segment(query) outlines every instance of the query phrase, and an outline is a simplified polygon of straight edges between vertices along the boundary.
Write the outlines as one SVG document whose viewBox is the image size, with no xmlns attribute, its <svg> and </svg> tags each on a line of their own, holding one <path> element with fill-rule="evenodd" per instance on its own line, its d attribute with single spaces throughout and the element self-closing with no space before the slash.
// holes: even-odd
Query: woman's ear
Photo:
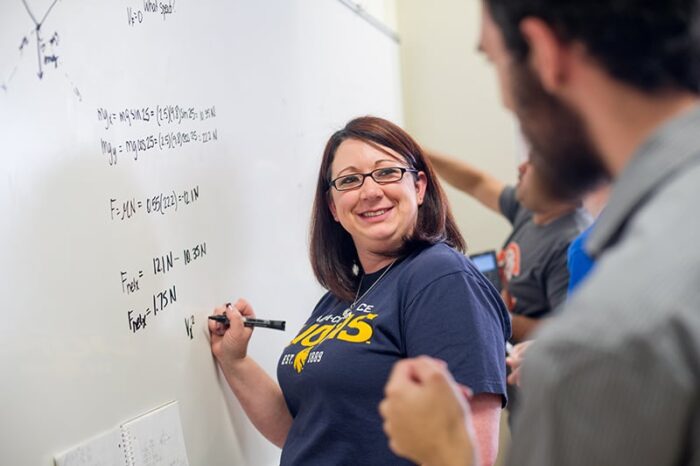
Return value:
<svg viewBox="0 0 700 466">
<path fill-rule="evenodd" d="M 420 207 L 423 203 L 427 188 L 427 177 L 423 171 L 419 171 L 417 174 L 416 181 L 415 186 L 416 184 L 416 190 L 417 202 Z"/>
</svg>

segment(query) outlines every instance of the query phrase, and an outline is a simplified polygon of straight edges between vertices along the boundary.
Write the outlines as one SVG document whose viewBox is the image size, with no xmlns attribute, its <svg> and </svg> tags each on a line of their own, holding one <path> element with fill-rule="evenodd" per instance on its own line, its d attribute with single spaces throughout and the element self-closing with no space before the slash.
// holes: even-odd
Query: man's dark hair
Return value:
<svg viewBox="0 0 700 466">
<path fill-rule="evenodd" d="M 352 237 L 332 216 L 329 207 L 331 168 L 337 149 L 345 140 L 352 139 L 366 142 L 383 151 L 390 149 L 402 157 L 409 168 L 424 172 L 427 182 L 425 196 L 419 209 L 417 221 L 410 237 L 405 239 L 402 247 L 395 251 L 385 251 L 381 253 L 394 257 L 402 257 L 419 248 L 442 241 L 463 252 L 465 248 L 464 241 L 451 214 L 446 197 L 429 162 L 420 146 L 402 129 L 389 121 L 375 117 L 367 116 L 354 119 L 343 128 L 332 135 L 326 145 L 318 175 L 310 232 L 310 257 L 313 270 L 320 284 L 340 299 L 351 301 L 357 289 L 359 277 L 355 270 L 359 265 L 357 253 Z"/>
<path fill-rule="evenodd" d="M 671 89 L 691 91 L 697 93 L 700 89 L 700 35 L 699 0 L 484 0 L 492 17 L 502 32 L 507 47 L 519 62 L 528 57 L 529 47 L 520 30 L 520 22 L 526 17 L 536 17 L 547 23 L 562 41 L 578 41 L 585 45 L 589 54 L 601 64 L 612 77 L 647 92 L 653 92 Z"/>
</svg>

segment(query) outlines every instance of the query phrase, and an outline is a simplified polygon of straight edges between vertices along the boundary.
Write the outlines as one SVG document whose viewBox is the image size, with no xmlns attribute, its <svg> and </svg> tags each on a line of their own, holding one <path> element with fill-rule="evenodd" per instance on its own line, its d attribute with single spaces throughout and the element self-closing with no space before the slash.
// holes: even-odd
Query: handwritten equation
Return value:
<svg viewBox="0 0 700 466">
<path fill-rule="evenodd" d="M 175 0 L 170 0 L 166 2 L 150 0 L 144 0 L 141 8 L 126 7 L 127 19 L 127 24 L 132 27 L 143 24 L 144 21 L 147 17 L 159 15 L 165 21 L 167 17 L 175 13 Z"/>
<path fill-rule="evenodd" d="M 141 294 L 144 280 L 146 276 L 154 277 L 166 275 L 177 267 L 186 267 L 196 261 L 202 260 L 207 254 L 207 245 L 205 241 L 177 251 L 171 250 L 151 258 L 151 262 L 147 268 L 143 268 L 133 271 L 121 270 L 119 276 L 122 294 L 129 296 Z M 150 293 L 149 304 L 138 310 L 131 308 L 126 313 L 128 328 L 132 333 L 136 333 L 146 328 L 152 318 L 156 317 L 178 301 L 178 293 L 176 283 Z M 186 335 L 193 340 L 194 315 L 184 318 Z"/>
<path fill-rule="evenodd" d="M 113 166 L 117 164 L 119 159 L 119 155 L 123 153 L 131 154 L 134 161 L 138 161 L 140 156 L 144 153 L 156 150 L 161 151 L 170 150 L 198 143 L 204 144 L 212 142 L 218 141 L 218 129 L 198 131 L 195 130 L 187 131 L 160 132 L 133 139 L 128 139 L 118 144 L 114 144 L 108 140 L 101 139 L 101 146 L 102 154 L 107 156 L 109 165 Z"/>
<path fill-rule="evenodd" d="M 125 199 L 110 198 L 109 202 L 110 218 L 113 221 L 123 221 L 135 218 L 140 213 L 165 215 L 170 212 L 177 212 L 180 206 L 188 206 L 198 201 L 200 197 L 200 189 L 198 185 L 190 189 L 177 192 L 174 190 L 167 192 L 161 192 L 148 197 L 144 199 L 133 197 Z"/>
<path fill-rule="evenodd" d="M 154 107 L 146 106 L 142 107 L 126 108 L 115 111 L 102 107 L 97 108 L 97 117 L 98 121 L 103 122 L 105 131 L 117 124 L 127 125 L 130 127 L 134 124 L 140 123 L 147 124 L 156 124 L 160 127 L 165 125 L 178 124 L 189 121 L 204 121 L 216 117 L 216 107 L 212 106 L 203 108 L 196 108 L 191 106 L 169 105 L 157 105 Z"/>
<path fill-rule="evenodd" d="M 205 144 L 219 141 L 218 129 L 210 127 L 202 129 L 193 128 L 169 130 L 165 127 L 182 125 L 186 123 L 195 124 L 207 121 L 216 118 L 216 106 L 211 106 L 200 108 L 176 105 L 157 105 L 152 107 L 148 106 L 125 108 L 115 112 L 103 107 L 97 108 L 97 120 L 104 125 L 105 133 L 117 125 L 125 129 L 136 127 L 146 127 L 161 128 L 156 132 L 152 132 L 134 137 L 126 137 L 117 143 L 105 136 L 100 139 L 101 154 L 107 158 L 109 166 L 117 165 L 121 154 L 128 154 L 134 161 L 138 161 L 141 155 L 153 151 L 166 151 L 196 144 Z"/>
<path fill-rule="evenodd" d="M 147 154 L 189 146 L 214 143 L 219 139 L 218 130 L 214 127 L 217 117 L 217 107 L 213 105 L 184 105 L 180 103 L 165 102 L 157 104 L 95 107 L 94 117 L 100 126 L 100 150 L 111 168 L 123 159 L 141 160 Z M 176 283 L 182 274 L 172 272 L 179 269 L 185 270 L 189 265 L 202 260 L 207 254 L 207 242 L 200 242 L 186 247 L 173 249 L 151 256 L 147 264 L 132 268 L 121 266 L 119 272 L 119 286 L 124 299 L 125 330 L 133 334 L 148 334 L 146 330 L 161 316 L 175 316 L 182 291 Z M 105 214 L 110 222 L 115 224 L 138 225 L 140 219 L 156 216 L 174 215 L 184 209 L 195 209 L 204 198 L 199 184 L 194 184 L 132 195 L 124 194 L 106 196 Z M 195 316 L 189 315 L 181 316 L 186 338 L 194 339 Z"/>
</svg>

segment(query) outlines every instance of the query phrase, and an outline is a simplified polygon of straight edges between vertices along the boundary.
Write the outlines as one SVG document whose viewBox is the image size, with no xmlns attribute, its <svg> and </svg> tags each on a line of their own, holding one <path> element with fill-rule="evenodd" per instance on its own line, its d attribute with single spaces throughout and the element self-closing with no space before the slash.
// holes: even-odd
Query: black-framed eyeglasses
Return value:
<svg viewBox="0 0 700 466">
<path fill-rule="evenodd" d="M 367 173 L 354 173 L 340 176 L 330 181 L 329 185 L 340 191 L 344 191 L 356 189 L 362 186 L 367 176 L 370 176 L 377 184 L 387 184 L 397 182 L 401 180 L 406 172 L 416 173 L 418 170 L 402 167 L 382 167 Z"/>
</svg>

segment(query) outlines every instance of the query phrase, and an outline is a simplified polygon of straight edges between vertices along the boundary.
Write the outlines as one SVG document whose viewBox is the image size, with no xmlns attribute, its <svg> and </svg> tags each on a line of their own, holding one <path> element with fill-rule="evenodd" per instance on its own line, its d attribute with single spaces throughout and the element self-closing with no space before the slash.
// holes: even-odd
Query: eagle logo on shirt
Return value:
<svg viewBox="0 0 700 466">
<path fill-rule="evenodd" d="M 297 336 L 290 342 L 290 346 L 299 344 L 304 348 L 295 354 L 285 354 L 282 358 L 281 365 L 292 364 L 297 373 L 301 373 L 307 364 L 313 362 L 319 362 L 324 352 L 316 350 L 322 342 L 334 339 L 351 343 L 369 343 L 374 333 L 374 329 L 370 322 L 379 315 L 375 313 L 362 313 L 358 315 L 346 309 L 341 316 L 328 315 L 320 317 L 312 324 L 303 328 Z"/>
<path fill-rule="evenodd" d="M 506 281 L 510 281 L 514 277 L 519 276 L 521 271 L 521 251 L 519 246 L 516 242 L 511 242 L 503 249 L 498 253 L 498 263 L 502 270 Z"/>
<path fill-rule="evenodd" d="M 516 300 L 509 291 L 509 283 L 513 277 L 519 276 L 521 272 L 521 251 L 519 246 L 516 242 L 512 242 L 499 252 L 497 257 L 499 270 L 503 284 L 503 288 L 500 292 L 507 309 L 512 312 L 515 308 Z"/>
</svg>

